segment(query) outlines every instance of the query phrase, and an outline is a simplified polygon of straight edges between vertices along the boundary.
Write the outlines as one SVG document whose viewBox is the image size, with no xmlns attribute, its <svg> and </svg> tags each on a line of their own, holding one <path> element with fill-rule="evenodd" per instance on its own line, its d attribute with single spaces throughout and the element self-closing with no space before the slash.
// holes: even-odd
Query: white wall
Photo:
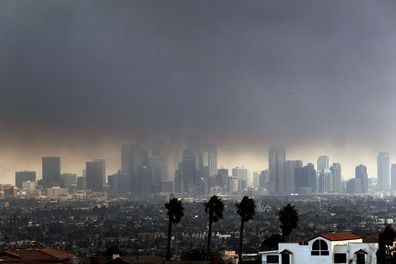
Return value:
<svg viewBox="0 0 396 264">
<path fill-rule="evenodd" d="M 260 252 L 261 258 L 263 264 L 267 264 L 266 259 L 266 255 L 274 255 L 278 252 L 278 254 L 286 249 L 291 252 L 291 264 L 333 264 L 334 253 L 347 253 L 347 263 L 356 263 L 356 257 L 355 252 L 361 249 L 367 252 L 366 259 L 366 263 L 371 264 L 377 264 L 376 256 L 376 252 L 378 248 L 378 243 L 362 243 L 362 239 L 345 241 L 330 241 L 321 237 L 318 237 L 308 242 L 308 245 L 301 245 L 297 243 L 280 243 L 278 251 L 273 251 Z M 329 256 L 311 256 L 312 245 L 317 239 L 321 239 L 325 240 L 328 244 L 329 252 Z M 281 257 L 279 254 L 279 264 L 281 264 Z"/>
</svg>

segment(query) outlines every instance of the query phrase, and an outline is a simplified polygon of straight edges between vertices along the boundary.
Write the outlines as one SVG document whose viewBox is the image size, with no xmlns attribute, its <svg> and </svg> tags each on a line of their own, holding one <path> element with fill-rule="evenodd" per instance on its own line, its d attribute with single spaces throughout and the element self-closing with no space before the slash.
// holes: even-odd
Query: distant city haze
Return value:
<svg viewBox="0 0 396 264">
<path fill-rule="evenodd" d="M 343 179 L 354 178 L 356 165 L 366 165 L 369 177 L 377 177 L 377 156 L 379 152 L 389 152 L 389 164 L 396 163 L 396 88 L 396 15 L 396 3 L 391 1 L 275 1 L 175 1 L 158 2 L 152 1 L 32 1 L 0 0 L 0 110 L 0 182 L 14 183 L 15 171 L 34 170 L 41 179 L 41 157 L 60 156 L 63 171 L 81 175 L 87 161 L 105 159 L 107 174 L 115 173 L 120 167 L 120 145 L 138 140 L 168 140 L 173 148 L 172 166 L 179 162 L 184 143 L 193 138 L 218 144 L 218 167 L 232 168 L 244 165 L 251 172 L 268 168 L 268 148 L 281 145 L 286 151 L 286 159 L 315 163 L 320 155 L 329 155 L 329 163 L 338 162 L 342 165 Z"/>
<path fill-rule="evenodd" d="M 81 175 L 87 161 L 99 158 L 106 158 L 106 163 L 107 175 L 114 173 L 120 168 L 120 157 L 121 145 L 106 145 L 98 140 L 97 144 L 85 149 L 81 149 L 77 146 L 73 144 L 61 146 L 57 145 L 54 151 L 50 151 L 51 147 L 38 147 L 39 151 L 35 151 L 20 153 L 9 150 L 8 157 L 3 156 L 1 161 L 2 183 L 14 183 L 15 175 L 15 171 L 24 170 L 32 170 L 37 172 L 38 179 L 42 177 L 41 157 L 49 153 L 59 155 L 62 161 L 61 172 L 69 172 Z M 369 177 L 377 177 L 377 165 L 376 163 L 377 153 L 370 153 L 366 155 L 359 153 L 354 157 L 346 154 L 334 152 L 317 152 L 315 148 L 300 149 L 286 148 L 286 157 L 290 160 L 301 160 L 305 163 L 311 163 L 316 164 L 319 155 L 315 153 L 328 154 L 331 162 L 340 162 L 342 166 L 342 175 L 343 179 L 347 179 L 355 177 L 355 167 L 360 164 L 365 164 L 368 168 Z M 219 147 L 218 154 L 218 168 L 222 167 L 230 169 L 243 165 L 248 168 L 250 172 L 268 169 L 268 149 L 264 145 L 262 150 L 250 152 L 242 147 L 227 147 L 223 148 Z M 171 156 L 169 162 L 170 168 L 176 167 L 177 162 L 181 161 L 181 151 L 176 151 Z M 173 175 L 169 177 L 173 178 Z"/>
</svg>

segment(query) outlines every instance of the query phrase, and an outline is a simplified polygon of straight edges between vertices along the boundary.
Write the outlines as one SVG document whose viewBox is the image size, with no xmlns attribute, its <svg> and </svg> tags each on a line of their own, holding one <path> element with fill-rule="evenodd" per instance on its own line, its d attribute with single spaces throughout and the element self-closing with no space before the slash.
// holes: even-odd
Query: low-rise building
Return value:
<svg viewBox="0 0 396 264">
<path fill-rule="evenodd" d="M 47 247 L 45 248 L 16 248 L 0 249 L 0 262 L 3 263 L 78 263 L 77 257 L 73 254 L 62 251 L 52 248 Z"/>
<path fill-rule="evenodd" d="M 312 264 L 354 263 L 359 264 L 373 264 L 377 263 L 376 254 L 378 247 L 378 243 L 364 243 L 362 237 L 351 232 L 341 232 L 337 233 L 327 233 L 319 235 L 305 242 L 295 243 L 279 243 L 278 250 L 266 251 L 260 252 L 261 259 L 261 263 L 266 264 L 271 264 L 275 263 L 284 264 L 295 264 L 299 263 Z"/>
</svg>

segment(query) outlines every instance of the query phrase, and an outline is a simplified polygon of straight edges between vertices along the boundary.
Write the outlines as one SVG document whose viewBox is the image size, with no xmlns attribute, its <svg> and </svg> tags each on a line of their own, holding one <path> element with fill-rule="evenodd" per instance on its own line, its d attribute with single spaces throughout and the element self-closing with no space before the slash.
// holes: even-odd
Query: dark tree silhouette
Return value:
<svg viewBox="0 0 396 264">
<path fill-rule="evenodd" d="M 172 224 L 176 224 L 176 223 L 180 222 L 184 214 L 183 212 L 184 208 L 183 208 L 181 200 L 177 198 L 171 198 L 168 203 L 165 204 L 166 209 L 168 210 L 167 213 L 169 219 L 168 226 L 168 237 L 167 246 L 166 259 L 170 261 L 171 255 L 170 249 L 171 243 L 171 236 Z"/>
<path fill-rule="evenodd" d="M 294 206 L 289 203 L 286 206 L 281 209 L 278 213 L 280 223 L 280 227 L 282 232 L 282 241 L 285 241 L 292 231 L 294 229 L 297 227 L 298 220 L 298 216 L 297 211 Z"/>
<path fill-rule="evenodd" d="M 203 248 L 194 248 L 183 252 L 181 258 L 185 261 L 196 261 L 205 260 L 205 253 Z"/>
<path fill-rule="evenodd" d="M 278 249 L 278 245 L 281 241 L 282 243 L 282 238 L 280 234 L 270 234 L 272 235 L 267 235 L 264 239 L 261 245 L 261 248 L 266 251 L 271 250 L 276 250 Z"/>
<path fill-rule="evenodd" d="M 250 221 L 253 217 L 255 213 L 255 203 L 253 198 L 249 198 L 248 196 L 244 196 L 241 201 L 241 202 L 236 204 L 237 209 L 237 213 L 239 214 L 241 218 L 240 231 L 239 252 L 238 254 L 239 258 L 239 263 L 242 263 L 242 255 L 243 245 L 242 247 L 243 237 L 244 223 Z"/>
<path fill-rule="evenodd" d="M 112 242 L 110 243 L 106 243 L 105 245 L 106 249 L 105 254 L 107 256 L 113 256 L 115 254 L 120 254 L 120 250 L 117 244 Z"/>
<path fill-rule="evenodd" d="M 377 263 L 382 264 L 391 263 L 395 263 L 395 262 L 394 258 L 392 261 L 392 256 L 391 252 L 387 252 L 387 247 L 392 246 L 396 235 L 395 231 L 391 225 L 386 225 L 386 226 L 383 232 L 379 234 L 379 240 L 378 238 L 379 247 L 376 254 L 377 254 Z"/>
<path fill-rule="evenodd" d="M 209 214 L 209 226 L 207 242 L 207 258 L 211 257 L 210 256 L 210 247 L 212 231 L 212 224 L 219 221 L 219 219 L 222 219 L 223 217 L 224 203 L 218 196 L 214 195 L 209 199 L 209 201 L 204 203 L 205 207 L 205 212 Z"/>
</svg>

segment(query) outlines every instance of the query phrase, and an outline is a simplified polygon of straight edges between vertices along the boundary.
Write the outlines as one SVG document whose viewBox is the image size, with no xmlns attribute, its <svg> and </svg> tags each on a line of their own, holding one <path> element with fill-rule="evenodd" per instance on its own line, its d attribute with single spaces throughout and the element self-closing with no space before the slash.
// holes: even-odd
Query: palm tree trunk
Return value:
<svg viewBox="0 0 396 264">
<path fill-rule="evenodd" d="M 210 257 L 210 245 L 211 241 L 212 227 L 212 218 L 209 213 L 209 228 L 208 233 L 207 248 L 207 259 L 211 258 Z"/>
<path fill-rule="evenodd" d="M 169 216 L 168 231 L 168 238 L 167 245 L 166 260 L 170 260 L 171 256 L 170 250 L 171 242 L 171 233 L 172 225 L 171 216 Z"/>
<path fill-rule="evenodd" d="M 238 252 L 239 258 L 239 263 L 243 264 L 242 263 L 243 261 L 242 258 L 242 251 L 243 245 L 242 247 L 243 238 L 244 222 L 242 218 L 241 219 L 240 234 L 239 249 L 239 254 Z"/>
</svg>

